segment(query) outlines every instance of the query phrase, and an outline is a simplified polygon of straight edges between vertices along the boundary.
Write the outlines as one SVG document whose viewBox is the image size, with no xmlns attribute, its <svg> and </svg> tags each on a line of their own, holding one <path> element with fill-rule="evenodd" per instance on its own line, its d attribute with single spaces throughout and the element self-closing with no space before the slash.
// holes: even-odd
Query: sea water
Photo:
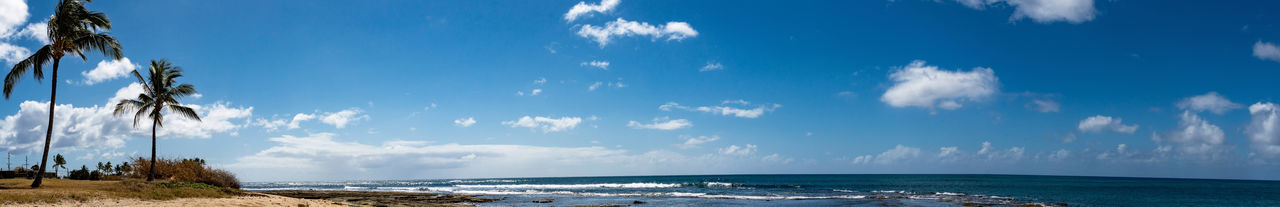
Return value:
<svg viewBox="0 0 1280 207">
<path fill-rule="evenodd" d="M 504 199 L 498 202 L 475 204 L 481 206 L 546 206 L 532 201 L 549 201 L 558 206 L 642 203 L 657 206 L 950 206 L 975 205 L 1115 206 L 1280 206 L 1280 181 L 1097 177 L 1006 175 L 698 175 L 694 176 L 650 176 L 460 179 L 315 182 L 248 182 L 243 189 L 253 191 L 278 190 L 342 190 L 423 192 L 473 194 Z"/>
</svg>

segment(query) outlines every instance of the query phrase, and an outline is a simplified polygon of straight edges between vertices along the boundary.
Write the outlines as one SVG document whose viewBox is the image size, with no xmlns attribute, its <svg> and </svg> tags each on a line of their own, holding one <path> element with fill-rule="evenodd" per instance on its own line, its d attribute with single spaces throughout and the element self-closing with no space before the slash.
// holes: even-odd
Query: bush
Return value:
<svg viewBox="0 0 1280 207">
<path fill-rule="evenodd" d="M 68 174 L 67 178 L 75 180 L 102 180 L 102 174 L 97 171 L 90 171 L 86 166 L 82 166 L 82 168 L 77 170 L 71 170 Z"/>
<path fill-rule="evenodd" d="M 205 165 L 205 161 L 199 158 L 183 159 L 176 159 L 158 158 L 156 162 L 155 175 L 155 179 L 166 180 L 176 182 L 184 182 L 201 183 L 219 187 L 239 189 L 241 185 L 235 175 L 226 170 L 216 169 Z M 150 168 L 150 160 L 140 157 L 130 162 L 132 171 L 124 175 L 131 178 L 145 179 Z"/>
</svg>

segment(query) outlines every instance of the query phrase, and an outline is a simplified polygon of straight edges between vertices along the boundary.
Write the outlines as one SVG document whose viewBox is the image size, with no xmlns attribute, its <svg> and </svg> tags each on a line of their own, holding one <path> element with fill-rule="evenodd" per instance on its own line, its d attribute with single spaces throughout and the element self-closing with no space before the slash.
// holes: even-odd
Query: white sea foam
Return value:
<svg viewBox="0 0 1280 207">
<path fill-rule="evenodd" d="M 877 193 L 889 193 L 904 194 L 908 194 L 911 193 L 907 191 L 903 191 L 897 190 L 899 191 L 889 190 L 876 190 L 870 192 Z"/>
<path fill-rule="evenodd" d="M 500 189 L 575 189 L 598 188 L 671 188 L 680 187 L 682 184 L 650 183 L 600 183 L 598 184 L 521 184 L 499 185 L 455 185 L 456 188 L 477 188 Z"/>
<path fill-rule="evenodd" d="M 486 180 L 453 180 L 447 181 L 444 183 L 504 183 L 519 182 L 519 180 L 499 179 L 490 179 Z"/>
<path fill-rule="evenodd" d="M 966 195 L 962 193 L 946 192 L 936 192 L 933 194 L 937 195 L 954 196 L 961 196 Z"/>
<path fill-rule="evenodd" d="M 833 191 L 837 192 L 841 192 L 852 193 L 857 191 L 848 190 L 840 189 L 839 189 L 833 189 Z"/>
<path fill-rule="evenodd" d="M 730 187 L 739 186 L 738 184 L 721 182 L 705 182 L 705 185 L 708 187 Z"/>
</svg>

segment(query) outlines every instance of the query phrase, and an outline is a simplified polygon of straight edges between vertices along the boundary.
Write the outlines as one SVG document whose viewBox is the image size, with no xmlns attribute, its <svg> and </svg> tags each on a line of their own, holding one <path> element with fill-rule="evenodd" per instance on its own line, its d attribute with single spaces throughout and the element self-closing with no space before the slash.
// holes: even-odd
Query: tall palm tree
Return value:
<svg viewBox="0 0 1280 207">
<path fill-rule="evenodd" d="M 136 71 L 132 71 L 132 75 L 136 78 L 139 84 L 143 85 L 144 90 L 134 99 L 121 100 L 115 107 L 114 114 L 119 115 L 132 111 L 136 111 L 134 118 L 134 126 L 136 127 L 138 123 L 144 116 L 152 121 L 152 150 L 150 164 L 147 175 L 147 182 L 153 181 L 156 156 L 156 129 L 163 126 L 163 108 L 175 114 L 200 121 L 198 114 L 193 109 L 181 105 L 176 99 L 196 94 L 196 89 L 190 84 L 176 84 L 176 78 L 182 77 L 182 69 L 163 59 L 161 60 L 152 60 L 150 64 L 149 76 L 145 77 Z"/>
<path fill-rule="evenodd" d="M 48 22 L 47 36 L 51 43 L 42 47 L 29 57 L 15 64 L 6 77 L 3 92 L 6 99 L 8 99 L 16 82 L 30 70 L 36 80 L 40 81 L 44 78 L 43 65 L 52 61 L 52 87 L 49 105 L 49 116 L 44 145 L 44 150 L 41 160 L 39 172 L 44 172 L 47 163 L 52 133 L 54 110 L 56 103 L 57 79 L 59 63 L 63 56 L 77 56 L 87 61 L 84 51 L 99 51 L 109 58 L 118 59 L 122 57 L 120 45 L 116 39 L 105 32 L 111 28 L 111 22 L 104 13 L 87 10 L 84 5 L 88 0 L 60 0 L 54 14 Z M 31 187 L 38 188 L 42 181 L 42 173 L 37 173 Z"/>
</svg>

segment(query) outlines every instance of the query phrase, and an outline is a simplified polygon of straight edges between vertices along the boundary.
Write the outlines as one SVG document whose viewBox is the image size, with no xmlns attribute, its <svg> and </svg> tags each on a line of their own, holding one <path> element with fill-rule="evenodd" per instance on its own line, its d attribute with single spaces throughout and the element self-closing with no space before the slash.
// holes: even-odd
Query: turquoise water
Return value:
<svg viewBox="0 0 1280 207">
<path fill-rule="evenodd" d="M 647 176 L 536 178 L 464 179 L 320 182 L 262 182 L 246 183 L 244 189 L 253 191 L 287 189 L 346 190 L 431 192 L 475 194 L 505 198 L 499 202 L 479 205 L 509 206 L 514 205 L 547 205 L 532 202 L 536 200 L 552 200 L 555 205 L 629 204 L 638 201 L 657 206 L 952 206 L 967 204 L 1006 205 L 1040 204 L 1045 205 L 1093 206 L 1280 206 L 1280 181 L 1269 181 L 1053 176 L 1001 175 L 699 175 L 695 176 Z"/>
</svg>

